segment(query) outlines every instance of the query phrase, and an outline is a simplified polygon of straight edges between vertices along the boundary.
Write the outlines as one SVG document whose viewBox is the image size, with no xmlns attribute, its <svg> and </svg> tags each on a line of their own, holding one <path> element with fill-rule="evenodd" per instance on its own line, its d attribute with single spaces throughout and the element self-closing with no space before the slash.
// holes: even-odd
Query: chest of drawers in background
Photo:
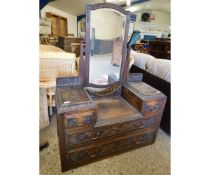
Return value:
<svg viewBox="0 0 210 175">
<path fill-rule="evenodd" d="M 59 47 L 65 51 L 68 52 L 75 53 L 77 58 L 78 57 L 80 56 L 80 38 L 64 37 L 58 37 L 58 47 Z"/>
</svg>

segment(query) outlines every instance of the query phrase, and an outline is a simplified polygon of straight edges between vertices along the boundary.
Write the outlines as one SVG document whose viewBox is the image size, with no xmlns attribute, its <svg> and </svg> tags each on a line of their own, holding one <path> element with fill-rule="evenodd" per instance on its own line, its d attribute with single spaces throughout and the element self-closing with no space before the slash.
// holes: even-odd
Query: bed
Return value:
<svg viewBox="0 0 210 175">
<path fill-rule="evenodd" d="M 70 76 L 77 74 L 76 65 L 76 56 L 74 53 L 70 53 L 66 52 L 59 48 L 51 45 L 40 45 L 40 55 L 39 53 L 40 59 L 40 81 L 43 82 L 55 82 L 55 81 L 57 77 Z"/>
<path fill-rule="evenodd" d="M 139 53 L 135 51 L 131 50 L 131 56 L 134 60 L 134 64 L 132 66 L 130 70 L 130 73 L 143 73 L 143 81 L 159 90 L 164 93 L 167 97 L 167 100 L 163 114 L 160 126 L 166 133 L 170 135 L 170 123 L 171 109 L 170 105 L 171 87 L 171 70 L 170 72 L 171 66 L 171 61 L 169 60 L 162 59 L 158 59 L 150 55 L 142 53 Z"/>
</svg>

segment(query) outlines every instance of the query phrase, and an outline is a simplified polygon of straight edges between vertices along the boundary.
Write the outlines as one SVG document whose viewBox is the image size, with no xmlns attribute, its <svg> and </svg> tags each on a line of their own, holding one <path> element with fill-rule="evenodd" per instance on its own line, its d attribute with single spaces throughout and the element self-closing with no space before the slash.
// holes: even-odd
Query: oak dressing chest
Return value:
<svg viewBox="0 0 210 175">
<path fill-rule="evenodd" d="M 128 35 L 128 25 L 130 16 L 130 12 L 126 11 L 121 7 L 113 4 L 101 3 L 102 4 L 87 5 L 86 10 L 86 46 L 84 51 L 81 43 L 80 62 L 80 72 L 78 77 L 59 77 L 56 81 L 56 95 L 57 123 L 61 161 L 62 171 L 66 171 L 104 158 L 137 148 L 154 143 L 162 115 L 166 100 L 166 96 L 159 91 L 141 81 L 142 74 L 128 75 L 129 59 L 129 47 L 127 47 Z M 102 12 L 108 16 L 113 15 L 113 19 L 123 18 L 117 21 L 117 25 L 121 27 L 118 32 L 122 31 L 119 36 L 123 36 L 122 51 L 119 55 L 121 60 L 121 66 L 111 65 L 105 60 L 111 60 L 111 52 L 106 58 L 104 54 L 91 54 L 94 50 L 94 39 L 101 39 L 103 41 L 97 33 L 101 29 L 94 25 L 94 18 L 100 17 Z M 99 64 L 93 66 L 98 59 L 99 57 Z M 95 28 L 95 34 L 92 32 L 91 28 Z M 108 70 L 105 67 L 106 64 L 110 66 Z M 107 36 L 110 41 L 113 37 Z M 95 69 L 92 75 L 91 69 Z M 116 33 L 115 39 L 119 37 Z M 99 66 L 99 70 L 94 67 Z M 110 77 L 113 77 L 110 83 Z M 100 61 L 104 62 L 101 65 Z M 83 57 L 83 51 L 85 54 Z"/>
</svg>

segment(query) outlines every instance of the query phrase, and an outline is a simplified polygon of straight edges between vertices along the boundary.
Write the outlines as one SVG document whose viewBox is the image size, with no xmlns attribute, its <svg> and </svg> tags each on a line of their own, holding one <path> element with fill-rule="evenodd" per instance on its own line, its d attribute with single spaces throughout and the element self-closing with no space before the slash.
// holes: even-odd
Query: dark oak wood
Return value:
<svg viewBox="0 0 210 175">
<path fill-rule="evenodd" d="M 171 41 L 169 40 L 165 40 L 157 39 L 153 41 L 146 41 L 142 40 L 141 43 L 138 43 L 134 45 L 134 50 L 140 51 L 140 52 L 148 54 L 154 56 L 156 58 L 167 59 L 171 59 Z M 145 46 L 146 44 L 146 48 Z"/>
<path fill-rule="evenodd" d="M 110 155 L 114 155 L 127 150 L 153 143 L 155 139 L 157 130 L 160 123 L 166 99 L 166 96 L 159 91 L 148 85 L 143 82 L 128 82 L 123 85 L 121 95 L 104 97 L 90 97 L 84 88 L 80 86 L 64 87 L 57 88 L 57 92 L 56 103 L 58 115 L 58 125 L 61 154 L 62 170 L 63 171 L 74 168 L 83 164 L 89 163 Z M 70 103 L 63 104 L 66 101 L 70 101 Z"/>
<path fill-rule="evenodd" d="M 92 145 L 82 148 L 69 150 L 68 153 L 68 160 L 73 167 L 76 167 L 80 165 L 80 164 L 87 163 L 97 160 L 105 156 L 111 156 L 119 153 L 125 151 L 140 147 L 146 144 L 149 144 L 153 142 L 155 138 L 157 130 L 152 130 L 149 132 L 144 132 L 146 133 L 138 132 L 132 133 L 123 137 L 120 137 L 114 140 L 110 141 L 109 140 L 101 143 Z"/>
<path fill-rule="evenodd" d="M 123 71 L 120 75 L 120 81 L 103 86 L 89 84 L 89 77 L 86 75 L 89 70 L 89 59 L 88 52 L 90 42 L 86 40 L 85 57 L 83 55 L 84 52 L 82 43 L 81 42 L 79 76 L 75 77 L 59 77 L 56 81 L 56 98 L 57 120 L 59 143 L 62 171 L 65 171 L 111 156 L 130 150 L 154 143 L 160 123 L 166 100 L 166 96 L 164 94 L 143 82 L 142 81 L 142 74 L 138 74 L 128 75 L 129 49 L 126 44 L 124 46 L 122 66 Z M 100 5 L 87 6 L 87 30 L 89 26 L 89 13 L 91 9 L 102 8 L 110 8 L 121 12 L 128 15 L 126 19 L 129 19 L 129 13 L 115 5 L 105 4 L 98 4 Z M 88 90 L 87 86 L 91 86 L 99 88 L 104 88 L 100 91 Z M 128 30 L 128 22 L 126 25 L 126 30 Z M 127 36 L 124 37 L 127 43 Z"/>
<path fill-rule="evenodd" d="M 141 112 L 141 114 L 147 117 L 149 116 L 158 114 L 162 116 L 163 109 L 165 105 L 167 97 L 158 90 L 143 82 L 129 82 L 125 84 L 122 89 L 122 97 L 125 99 L 137 109 Z"/>
</svg>

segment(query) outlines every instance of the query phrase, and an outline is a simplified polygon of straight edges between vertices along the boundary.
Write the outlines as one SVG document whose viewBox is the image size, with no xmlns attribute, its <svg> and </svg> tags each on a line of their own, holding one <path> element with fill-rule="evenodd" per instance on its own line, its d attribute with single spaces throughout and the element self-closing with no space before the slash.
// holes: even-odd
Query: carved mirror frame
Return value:
<svg viewBox="0 0 210 175">
<path fill-rule="evenodd" d="M 90 5 L 86 5 L 86 29 L 85 38 L 86 42 L 85 53 L 85 60 L 84 58 L 85 66 L 82 68 L 85 68 L 85 71 L 83 70 L 85 74 L 84 76 L 85 86 L 89 87 L 104 88 L 115 85 L 116 84 L 122 84 L 124 79 L 125 79 L 124 76 L 125 75 L 124 71 L 128 71 L 126 69 L 126 61 L 128 50 L 127 46 L 128 38 L 129 26 L 130 16 L 130 12 L 125 10 L 125 9 L 120 6 L 114 4 L 108 3 L 98 3 L 100 4 Z M 91 48 L 90 43 L 91 45 L 90 36 L 90 15 L 92 10 L 101 9 L 103 9 L 104 8 L 112 9 L 119 12 L 124 15 L 125 15 L 126 18 L 125 23 L 125 28 L 123 45 L 122 50 L 122 58 L 121 63 L 119 80 L 115 82 L 109 84 L 103 85 L 94 84 L 89 82 L 89 76 L 90 60 Z"/>
</svg>

